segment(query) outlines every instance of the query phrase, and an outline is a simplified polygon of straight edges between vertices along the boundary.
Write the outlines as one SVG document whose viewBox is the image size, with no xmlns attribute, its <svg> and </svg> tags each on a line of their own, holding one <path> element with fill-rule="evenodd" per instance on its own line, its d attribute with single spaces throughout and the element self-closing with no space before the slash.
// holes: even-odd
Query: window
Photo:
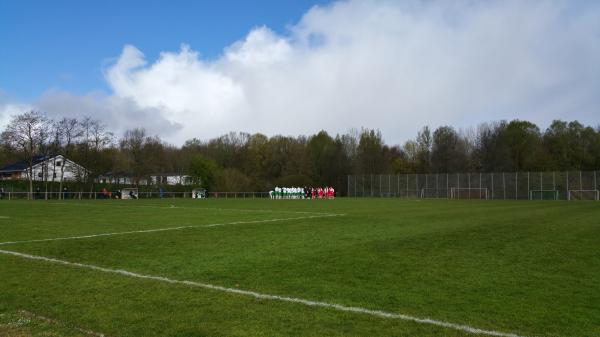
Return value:
<svg viewBox="0 0 600 337">
<path fill-rule="evenodd" d="M 62 161 L 56 161 L 55 166 L 61 167 L 60 166 L 62 165 Z"/>
<path fill-rule="evenodd" d="M 40 178 L 42 178 L 43 175 L 42 172 L 40 172 L 36 175 Z"/>
</svg>

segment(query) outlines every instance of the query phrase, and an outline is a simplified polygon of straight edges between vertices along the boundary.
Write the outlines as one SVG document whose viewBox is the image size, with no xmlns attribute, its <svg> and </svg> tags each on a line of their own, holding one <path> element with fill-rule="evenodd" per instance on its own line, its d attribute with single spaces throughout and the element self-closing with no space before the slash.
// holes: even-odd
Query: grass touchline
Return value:
<svg viewBox="0 0 600 337">
<path fill-rule="evenodd" d="M 216 285 L 191 281 L 174 280 L 167 277 L 140 274 L 121 269 L 114 269 L 45 257 L 4 250 L 0 250 L 0 254 L 11 255 L 32 260 L 36 260 L 108 273 L 116 274 L 128 277 L 151 280 L 173 284 L 185 285 L 253 297 L 259 299 L 263 299 L 281 301 L 302 304 L 307 306 L 328 308 L 341 311 L 365 314 L 382 318 L 397 319 L 414 322 L 439 326 L 471 333 L 502 337 L 523 337 L 516 334 L 476 328 L 471 326 L 441 321 L 435 319 L 414 317 L 409 315 L 388 312 L 379 310 L 375 310 L 359 307 L 354 307 L 338 304 L 284 296 L 265 294 L 252 291 L 225 287 Z"/>
</svg>

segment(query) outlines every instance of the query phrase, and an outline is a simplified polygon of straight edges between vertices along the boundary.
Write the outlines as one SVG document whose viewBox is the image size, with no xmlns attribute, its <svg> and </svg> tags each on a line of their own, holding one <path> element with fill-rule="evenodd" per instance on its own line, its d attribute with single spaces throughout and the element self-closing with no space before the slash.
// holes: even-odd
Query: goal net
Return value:
<svg viewBox="0 0 600 337">
<path fill-rule="evenodd" d="M 559 198 L 559 191 L 557 190 L 530 190 L 529 193 L 529 199 L 532 200 L 558 200 Z"/>
<path fill-rule="evenodd" d="M 599 200 L 599 191 L 597 190 L 569 190 L 568 193 L 568 200 Z"/>
<path fill-rule="evenodd" d="M 450 195 L 451 199 L 488 199 L 488 188 L 451 188 Z"/>
<path fill-rule="evenodd" d="M 138 199 L 138 189 L 136 188 L 125 188 L 121 190 L 121 198 L 122 200 L 133 199 Z"/>
</svg>

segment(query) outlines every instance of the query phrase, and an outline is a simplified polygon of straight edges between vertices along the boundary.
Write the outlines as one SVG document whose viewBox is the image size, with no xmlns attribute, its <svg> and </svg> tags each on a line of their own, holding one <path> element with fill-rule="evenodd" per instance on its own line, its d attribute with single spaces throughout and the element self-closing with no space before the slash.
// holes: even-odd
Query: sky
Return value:
<svg viewBox="0 0 600 337">
<path fill-rule="evenodd" d="M 380 129 L 388 143 L 399 143 L 414 137 L 421 126 L 451 125 L 461 129 L 496 120 L 527 119 L 545 128 L 554 119 L 577 120 L 592 126 L 600 125 L 600 2 L 579 0 L 514 1 L 474 0 L 440 1 L 435 0 L 263 1 L 64 1 L 0 0 L 0 125 L 6 124 L 13 115 L 35 108 L 54 118 L 91 116 L 102 121 L 117 134 L 139 126 L 177 146 L 190 138 L 208 139 L 233 131 L 291 135 L 310 134 L 323 130 L 335 134 L 362 127 Z"/>
</svg>

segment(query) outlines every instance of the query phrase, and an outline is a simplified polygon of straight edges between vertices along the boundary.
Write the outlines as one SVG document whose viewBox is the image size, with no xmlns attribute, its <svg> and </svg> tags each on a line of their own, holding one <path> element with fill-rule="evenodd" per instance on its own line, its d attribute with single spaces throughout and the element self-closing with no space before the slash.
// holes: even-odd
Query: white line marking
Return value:
<svg viewBox="0 0 600 337">
<path fill-rule="evenodd" d="M 252 212 L 282 213 L 299 214 L 313 214 L 318 215 L 335 214 L 333 213 L 314 212 L 306 211 L 290 211 L 280 210 L 258 209 L 245 209 L 227 208 L 205 207 L 195 207 L 177 206 L 171 207 L 174 205 L 165 206 L 156 204 L 144 205 L 138 205 L 124 204 L 120 205 L 114 204 L 110 204 L 110 208 L 111 207 L 130 208 L 150 208 L 173 209 L 181 209 L 204 210 L 227 211 Z M 51 202 L 48 204 L 55 205 L 85 206 L 105 206 L 109 204 L 76 203 L 62 202 Z"/>
<path fill-rule="evenodd" d="M 198 225 L 189 225 L 183 226 L 162 228 L 143 230 L 116 232 L 93 234 L 68 237 L 63 237 L 40 239 L 4 242 L 0 242 L 0 245 L 6 245 L 24 243 L 29 243 L 53 241 L 83 239 L 89 238 L 110 236 L 131 234 L 159 232 L 166 231 L 179 230 L 193 228 L 207 228 L 221 226 L 245 224 L 263 223 L 307 219 L 328 217 L 343 216 L 343 214 L 330 214 L 326 215 L 319 215 L 298 217 L 286 218 L 281 218 L 262 220 L 240 221 L 225 223 L 221 223 Z"/>
<path fill-rule="evenodd" d="M 465 325 L 436 320 L 428 318 L 421 318 L 408 315 L 358 307 L 347 306 L 340 304 L 309 300 L 305 299 L 275 295 L 266 294 L 250 291 L 191 281 L 184 281 L 172 279 L 165 277 L 141 274 L 119 269 L 113 269 L 92 265 L 66 261 L 47 257 L 26 254 L 12 251 L 0 250 L 0 254 L 10 255 L 32 260 L 38 260 L 68 266 L 121 275 L 127 277 L 157 281 L 171 284 L 191 286 L 230 293 L 262 299 L 302 304 L 308 306 L 326 308 L 341 311 L 365 314 L 382 318 L 396 319 L 438 326 L 462 331 L 475 334 L 504 337 L 521 337 L 513 333 L 508 333 L 491 330 L 485 330 Z"/>
</svg>

